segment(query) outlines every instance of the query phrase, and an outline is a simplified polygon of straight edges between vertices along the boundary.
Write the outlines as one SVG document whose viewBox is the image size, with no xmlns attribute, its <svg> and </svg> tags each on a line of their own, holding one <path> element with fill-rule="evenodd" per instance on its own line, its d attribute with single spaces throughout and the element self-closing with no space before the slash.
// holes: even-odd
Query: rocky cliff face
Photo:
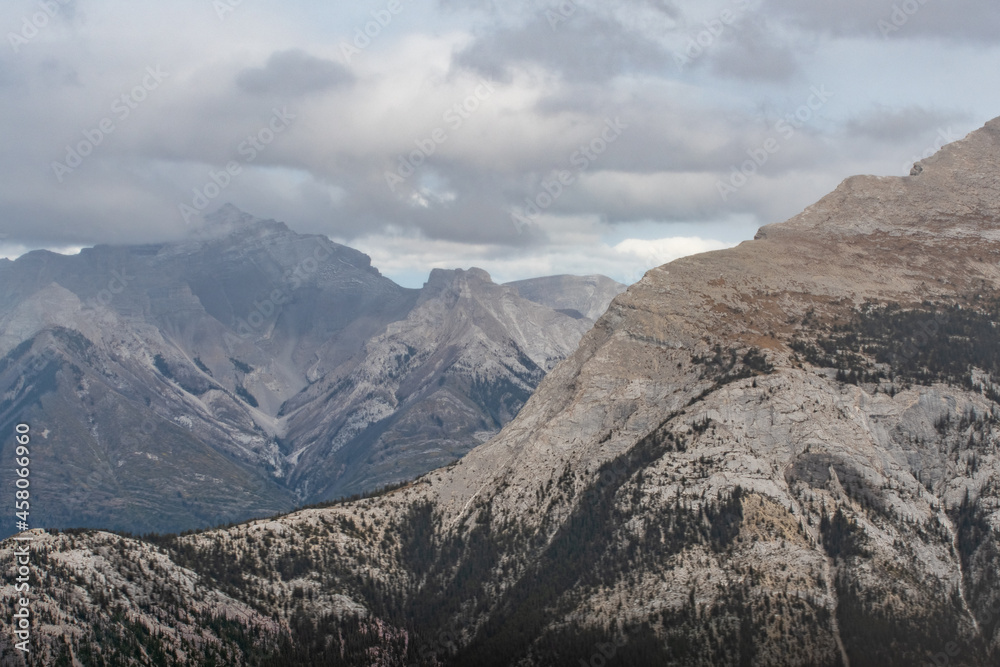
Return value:
<svg viewBox="0 0 1000 667">
<path fill-rule="evenodd" d="M 403 320 L 390 324 L 383 333 L 369 340 L 355 359 L 330 373 L 287 404 L 288 440 L 295 443 L 296 468 L 291 480 L 320 498 L 345 495 L 412 478 L 427 470 L 449 464 L 490 437 L 515 416 L 547 371 L 572 352 L 593 321 L 586 318 L 568 315 L 520 297 L 514 289 L 494 284 L 485 270 L 454 271 L 434 270 L 421 292 L 416 306 Z"/>
<path fill-rule="evenodd" d="M 484 272 L 434 275 L 425 290 L 405 290 L 377 272 L 366 255 L 321 237 L 295 234 L 282 223 L 258 219 L 226 206 L 190 241 L 152 246 L 91 248 L 71 257 L 36 251 L 0 267 L 0 430 L 9 432 L 20 421 L 47 435 L 38 440 L 38 523 L 50 526 L 92 526 L 138 531 L 180 530 L 287 511 L 297 506 L 412 478 L 460 456 L 508 422 L 554 362 L 570 353 L 592 322 L 556 312 L 495 285 Z M 2 484 L 14 481 L 9 470 L 0 474 Z"/>
<path fill-rule="evenodd" d="M 504 665 L 992 665 L 1000 661 L 1000 557 L 999 358 L 995 324 L 1000 320 L 1000 124 L 999 119 L 928 160 L 909 178 L 854 177 L 800 216 L 762 229 L 756 240 L 728 250 L 683 259 L 650 272 L 616 300 L 569 358 L 554 367 L 512 423 L 456 464 L 382 496 L 199 534 L 140 541 L 99 533 L 35 534 L 37 641 L 45 657 L 95 655 L 141 665 L 153 655 L 167 664 L 213 660 L 230 664 L 319 664 L 336 658 L 349 664 Z M 8 540 L 2 562 L 14 562 Z"/>
</svg>

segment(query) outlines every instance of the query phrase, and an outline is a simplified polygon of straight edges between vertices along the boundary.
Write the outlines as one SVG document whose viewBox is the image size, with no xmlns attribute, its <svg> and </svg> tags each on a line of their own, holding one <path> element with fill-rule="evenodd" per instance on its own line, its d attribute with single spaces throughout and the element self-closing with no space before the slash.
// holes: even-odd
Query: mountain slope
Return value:
<svg viewBox="0 0 1000 667">
<path fill-rule="evenodd" d="M 288 417 L 288 438 L 297 445 L 297 465 L 291 481 L 308 487 L 312 497 L 327 498 L 410 479 L 432 468 L 448 464 L 490 437 L 515 416 L 538 383 L 555 362 L 568 356 L 593 322 L 564 314 L 521 298 L 514 290 L 494 284 L 485 270 L 433 271 L 408 317 L 389 326 L 383 334 L 370 339 L 354 361 L 327 375 L 283 408 Z"/>
<path fill-rule="evenodd" d="M 40 333 L 0 361 L 0 383 L 8 389 L 0 395 L 0 411 L 5 431 L 12 434 L 17 423 L 26 423 L 37 431 L 32 454 L 38 463 L 31 477 L 35 522 L 50 525 L 105 525 L 148 530 L 152 525 L 175 530 L 279 512 L 295 505 L 294 495 L 275 481 L 267 467 L 255 463 L 276 460 L 276 444 L 255 425 L 248 408 L 233 393 L 199 377 L 181 379 L 192 393 L 181 391 L 149 365 L 122 357 L 71 329 L 55 328 Z M 12 469 L 4 474 L 5 484 L 14 485 Z M 13 442 L 3 448 L 12 457 Z"/>
<path fill-rule="evenodd" d="M 98 246 L 71 257 L 36 251 L 14 261 L 0 298 L 0 350 L 7 353 L 0 376 L 0 428 L 9 432 L 19 421 L 52 435 L 44 441 L 47 462 L 37 494 L 36 522 L 52 526 L 88 525 L 140 531 L 177 530 L 292 509 L 300 500 L 284 481 L 288 468 L 278 445 L 283 426 L 273 417 L 282 403 L 306 386 L 309 376 L 323 372 L 322 365 L 353 356 L 367 338 L 411 309 L 417 295 L 378 274 L 362 254 L 318 236 L 299 236 L 280 223 L 257 220 L 230 207 L 222 209 L 198 238 L 183 243 L 125 247 Z M 0 479 L 13 483 L 9 470 Z"/>
<path fill-rule="evenodd" d="M 451 466 L 383 496 L 198 534 L 141 541 L 98 533 L 33 536 L 39 577 L 37 645 L 47 656 L 95 654 L 136 665 L 160 655 L 165 665 L 213 659 L 235 665 L 320 664 L 336 659 L 357 665 L 833 665 L 996 664 L 1000 656 L 1000 543 L 1000 389 L 995 323 L 1000 320 L 1000 118 L 922 163 L 910 178 L 855 177 L 793 220 L 763 228 L 757 239 L 733 249 L 686 258 L 652 271 L 615 301 L 573 354 L 549 373 L 515 419 L 499 435 Z M 188 604 L 181 593 L 187 580 L 200 594 Z M 14 543 L 6 541 L 2 557 L 12 571 Z"/>
</svg>

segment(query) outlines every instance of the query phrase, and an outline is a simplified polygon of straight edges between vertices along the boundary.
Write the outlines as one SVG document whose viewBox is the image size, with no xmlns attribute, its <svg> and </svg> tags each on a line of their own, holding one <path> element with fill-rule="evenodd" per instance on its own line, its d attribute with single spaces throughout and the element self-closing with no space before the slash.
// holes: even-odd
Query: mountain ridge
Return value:
<svg viewBox="0 0 1000 667">
<path fill-rule="evenodd" d="M 15 260 L 0 292 L 0 355 L 10 354 L 0 378 L 0 423 L 22 420 L 52 424 L 51 468 L 42 474 L 52 493 L 50 526 L 96 525 L 140 532 L 178 530 L 289 510 L 300 504 L 361 492 L 417 476 L 433 465 L 447 464 L 500 428 L 494 421 L 475 429 L 425 423 L 431 414 L 396 429 L 404 432 L 390 444 L 365 430 L 376 423 L 362 424 L 351 459 L 310 471 L 301 455 L 308 442 L 294 443 L 295 435 L 315 427 L 282 412 L 328 376 L 363 365 L 366 344 L 434 299 L 433 291 L 402 288 L 378 272 L 367 255 L 318 235 L 299 235 L 280 222 L 258 219 L 229 205 L 208 217 L 207 225 L 185 241 L 139 246 L 97 246 L 70 257 L 39 250 Z M 553 329 L 578 340 L 587 325 L 528 301 L 510 300 L 513 316 L 497 326 L 500 340 L 523 312 L 563 323 Z M 545 371 L 514 370 L 518 392 L 493 418 L 510 419 Z M 471 376 L 459 374 L 453 401 L 472 421 L 491 398 L 469 399 Z M 573 349 L 564 339 L 551 343 L 543 330 L 531 342 L 514 343 L 557 357 Z M 91 347 L 53 345 L 47 331 L 57 328 L 79 332 Z M 477 269 L 469 273 L 481 278 L 467 298 L 472 304 L 498 289 L 486 273 Z M 425 340 L 450 326 L 447 318 L 462 312 L 444 309 L 439 320 L 424 319 Z M 392 459 L 391 465 L 375 475 L 375 447 Z M 430 449 L 441 439 L 440 453 L 425 460 L 406 448 Z M 83 488 L 70 488 L 67 469 L 83 470 Z M 189 455 L 193 462 L 204 453 L 212 461 L 198 469 L 180 462 Z M 61 492 L 76 498 L 76 510 L 58 504 Z M 69 436 L 69 423 L 89 424 L 86 433 Z M 249 487 L 262 495 L 260 503 L 241 500 Z M 174 448 L 159 447 L 165 432 L 173 433 Z M 22 411 L 13 411 L 28 394 L 37 398 Z M 488 348 L 481 362 L 489 364 L 499 349 Z M 398 404 L 394 399 L 380 417 L 389 417 Z M 416 416 L 422 408 L 410 405 L 408 414 Z M 97 510 L 110 499 L 115 507 Z M 99 391 L 105 405 L 92 400 Z"/>
</svg>

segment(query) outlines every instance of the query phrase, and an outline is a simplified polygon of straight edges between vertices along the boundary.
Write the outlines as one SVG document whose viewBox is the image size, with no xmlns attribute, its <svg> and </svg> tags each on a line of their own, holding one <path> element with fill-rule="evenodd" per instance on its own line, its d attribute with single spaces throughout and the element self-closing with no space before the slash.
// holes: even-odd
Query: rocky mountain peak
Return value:
<svg viewBox="0 0 1000 667">
<path fill-rule="evenodd" d="M 262 219 L 245 212 L 228 202 L 215 211 L 204 216 L 204 225 L 195 229 L 192 234 L 193 238 L 200 241 L 224 239 L 228 242 L 244 242 L 252 240 L 262 240 L 281 235 L 289 236 L 297 236 L 285 223 L 270 219 Z"/>
<path fill-rule="evenodd" d="M 772 238 L 776 235 L 816 234 L 832 238 L 880 233 L 898 236 L 908 236 L 928 234 L 958 236 L 996 231 L 1000 224 L 1000 175 L 997 169 L 997 155 L 1000 148 L 1000 119 L 995 119 L 960 140 L 945 146 L 934 155 L 915 164 L 910 177 L 854 176 L 847 179 L 834 191 L 789 221 L 762 227 L 756 238 Z"/>
<path fill-rule="evenodd" d="M 595 320 L 605 313 L 610 300 L 625 290 L 626 286 L 602 275 L 579 276 L 565 275 L 557 275 L 505 283 L 507 287 L 513 287 L 522 297 L 550 307 L 573 317 L 581 317 Z"/>
<path fill-rule="evenodd" d="M 493 283 L 492 278 L 488 272 L 480 268 L 472 267 L 468 269 L 442 269 L 438 268 L 432 269 L 428 279 L 425 284 L 425 287 L 434 288 L 456 284 L 457 281 L 473 281 L 483 283 Z"/>
<path fill-rule="evenodd" d="M 430 299 L 439 298 L 446 294 L 452 294 L 457 297 L 468 297 L 481 293 L 483 289 L 497 288 L 489 273 L 482 269 L 473 267 L 468 269 L 433 269 L 423 287 L 420 297 L 421 304 Z"/>
</svg>

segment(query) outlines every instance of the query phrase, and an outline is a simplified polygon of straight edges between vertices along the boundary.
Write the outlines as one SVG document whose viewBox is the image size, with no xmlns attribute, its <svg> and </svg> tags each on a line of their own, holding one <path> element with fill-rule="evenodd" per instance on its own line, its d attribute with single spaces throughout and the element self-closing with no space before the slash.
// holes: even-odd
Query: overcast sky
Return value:
<svg viewBox="0 0 1000 667">
<path fill-rule="evenodd" d="M 854 174 L 906 175 L 914 160 L 1000 116 L 1000 15 L 995 0 L 699 0 L 545 1 L 372 0 L 344 3 L 291 0 L 175 0 L 158 3 L 110 0 L 5 0 L 0 9 L 5 44 L 0 47 L 0 256 L 13 257 L 40 246 L 65 251 L 98 243 L 137 243 L 179 239 L 204 223 L 201 215 L 229 202 L 254 215 L 282 220 L 299 232 L 321 233 L 369 253 L 382 272 L 408 286 L 420 286 L 430 269 L 481 266 L 500 281 L 558 273 L 603 273 L 629 283 L 649 268 L 686 254 L 733 245 L 752 236 L 759 226 L 789 218 Z"/>
</svg>

